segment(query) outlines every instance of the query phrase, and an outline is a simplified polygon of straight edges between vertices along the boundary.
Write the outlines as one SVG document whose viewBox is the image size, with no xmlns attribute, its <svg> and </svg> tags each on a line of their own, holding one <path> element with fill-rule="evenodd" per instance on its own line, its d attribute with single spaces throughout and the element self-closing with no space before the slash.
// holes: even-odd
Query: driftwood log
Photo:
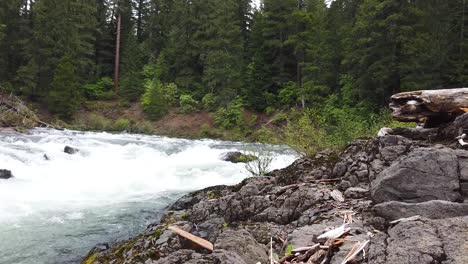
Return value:
<svg viewBox="0 0 468 264">
<path fill-rule="evenodd" d="M 427 128 L 436 127 L 444 123 L 451 122 L 457 117 L 468 111 L 468 88 L 457 88 L 453 89 L 431 90 L 425 90 L 399 93 L 392 96 L 390 106 L 393 112 L 393 119 L 404 122 L 415 122 L 422 125 Z"/>
</svg>

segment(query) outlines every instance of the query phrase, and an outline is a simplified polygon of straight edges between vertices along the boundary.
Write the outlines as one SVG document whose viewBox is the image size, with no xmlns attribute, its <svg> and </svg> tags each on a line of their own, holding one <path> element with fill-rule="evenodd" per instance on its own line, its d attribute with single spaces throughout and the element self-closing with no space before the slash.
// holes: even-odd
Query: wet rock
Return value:
<svg viewBox="0 0 468 264">
<path fill-rule="evenodd" d="M 363 198 L 368 196 L 369 192 L 369 190 L 367 189 L 356 187 L 350 187 L 352 188 L 348 188 L 345 192 L 344 195 L 346 198 L 357 199 Z"/>
<path fill-rule="evenodd" d="M 219 236 L 215 244 L 215 248 L 224 250 L 235 253 L 243 259 L 245 263 L 266 263 L 268 260 L 267 248 L 263 245 L 258 243 L 254 238 L 248 231 L 241 229 L 237 230 L 227 229 Z"/>
<path fill-rule="evenodd" d="M 65 146 L 64 151 L 66 153 L 71 155 L 75 154 L 79 152 L 79 149 L 68 146 Z"/>
<path fill-rule="evenodd" d="M 235 163 L 247 163 L 258 159 L 258 157 L 251 155 L 244 154 L 240 152 L 227 152 L 222 155 L 221 160 L 230 162 Z"/>
<path fill-rule="evenodd" d="M 432 200 L 440 200 L 457 201 L 461 199 L 459 188 L 458 160 L 454 150 L 444 147 L 439 146 L 430 148 L 419 148 L 415 149 L 403 159 L 395 162 L 381 173 L 377 177 L 371 184 L 371 192 L 373 200 L 377 203 L 392 201 L 400 201 L 412 203 L 422 202 Z"/>
<path fill-rule="evenodd" d="M 13 178 L 13 175 L 11 171 L 9 170 L 4 169 L 0 169 L 0 179 L 8 179 Z"/>
<path fill-rule="evenodd" d="M 336 179 L 337 178 L 344 176 L 347 170 L 347 163 L 345 162 L 339 162 L 334 166 L 333 171 L 333 175 Z"/>
<path fill-rule="evenodd" d="M 385 218 L 389 221 L 391 221 L 402 218 L 407 218 L 412 216 L 419 215 L 425 218 L 434 219 L 450 218 L 455 217 L 468 215 L 468 203 L 455 203 L 446 201 L 434 200 L 421 203 L 412 204 L 392 201 L 376 205 L 373 208 L 377 215 L 379 215 Z"/>
</svg>

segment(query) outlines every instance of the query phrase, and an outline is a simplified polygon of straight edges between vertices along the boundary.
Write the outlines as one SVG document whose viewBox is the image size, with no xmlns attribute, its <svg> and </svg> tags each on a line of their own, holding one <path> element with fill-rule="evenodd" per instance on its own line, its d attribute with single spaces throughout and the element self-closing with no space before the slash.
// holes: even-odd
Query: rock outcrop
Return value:
<svg viewBox="0 0 468 264">
<path fill-rule="evenodd" d="M 8 179 L 13 178 L 13 175 L 11 171 L 9 170 L 4 169 L 0 169 L 0 179 Z"/>
<path fill-rule="evenodd" d="M 234 186 L 216 186 L 188 194 L 171 206 L 160 222 L 151 225 L 142 235 L 104 247 L 95 247 L 82 263 L 175 263 L 269 263 L 269 241 L 273 241 L 273 251 L 283 257 L 289 245 L 294 248 L 311 246 L 320 241 L 317 237 L 324 232 L 342 225 L 344 212 L 353 212 L 348 236 L 352 236 L 351 240 L 370 241 L 365 259 L 360 256 L 356 259 L 357 263 L 382 264 L 444 263 L 463 264 L 468 262 L 468 185 L 468 152 L 448 138 L 436 144 L 430 141 L 394 135 L 387 135 L 382 137 L 352 142 L 343 153 L 323 152 L 310 159 L 300 159 L 285 169 L 274 171 L 267 176 L 249 178 Z M 170 225 L 174 225 L 214 244 L 214 252 L 209 252 L 196 246 L 166 228 Z M 355 244 L 346 239 L 340 247 L 330 251 L 327 256 L 328 263 L 341 263 Z M 342 203 L 329 194 L 335 190 L 341 190 L 345 199 Z M 456 127 L 466 127 L 463 123 Z M 462 115 L 457 122 L 466 117 Z"/>
<path fill-rule="evenodd" d="M 71 155 L 75 154 L 79 152 L 79 149 L 68 146 L 65 146 L 64 151 L 66 153 Z"/>
<path fill-rule="evenodd" d="M 221 156 L 221 160 L 230 162 L 235 163 L 245 163 L 253 161 L 258 159 L 259 158 L 253 155 L 245 154 L 241 153 L 243 152 L 239 152 L 235 151 L 237 152 L 229 152 L 225 153 Z"/>
</svg>

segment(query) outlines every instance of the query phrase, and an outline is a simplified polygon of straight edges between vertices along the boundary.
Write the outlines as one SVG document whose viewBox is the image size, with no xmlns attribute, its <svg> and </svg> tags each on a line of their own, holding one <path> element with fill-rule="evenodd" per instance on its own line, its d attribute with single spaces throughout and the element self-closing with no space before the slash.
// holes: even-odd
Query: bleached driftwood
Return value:
<svg viewBox="0 0 468 264">
<path fill-rule="evenodd" d="M 318 235 L 318 239 L 327 239 L 332 240 L 336 239 L 340 237 L 351 230 L 348 226 L 347 224 L 344 224 L 339 227 L 329 231 L 319 236 Z"/>
<path fill-rule="evenodd" d="M 364 242 L 357 242 L 345 258 L 341 264 L 346 264 L 351 261 L 362 251 L 364 251 L 364 249 L 366 246 L 370 241 L 371 240 L 368 240 Z"/>
<path fill-rule="evenodd" d="M 454 89 L 426 90 L 398 93 L 392 96 L 390 106 L 393 112 L 393 118 L 399 121 L 406 122 L 415 122 L 424 124 L 424 127 L 435 127 L 443 123 L 452 121 L 458 116 L 468 111 L 468 88 L 458 88 Z"/>
<path fill-rule="evenodd" d="M 336 190 L 332 190 L 334 191 L 330 192 L 330 196 L 336 201 L 340 202 L 344 202 L 345 200 L 344 196 L 343 195 L 340 191 Z"/>
<path fill-rule="evenodd" d="M 174 232 L 178 235 L 193 242 L 194 243 L 210 251 L 214 251 L 214 247 L 212 243 L 206 240 L 191 234 L 177 227 L 173 226 L 169 226 L 168 229 Z"/>
</svg>

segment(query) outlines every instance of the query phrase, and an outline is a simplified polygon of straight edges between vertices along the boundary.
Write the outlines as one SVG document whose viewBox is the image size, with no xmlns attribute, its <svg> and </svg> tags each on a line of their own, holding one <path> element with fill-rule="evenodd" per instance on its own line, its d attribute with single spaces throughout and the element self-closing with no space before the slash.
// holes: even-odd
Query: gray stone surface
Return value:
<svg viewBox="0 0 468 264">
<path fill-rule="evenodd" d="M 375 205 L 373 208 L 377 215 L 381 216 L 385 218 L 390 221 L 402 218 L 407 218 L 412 216 L 419 215 L 426 218 L 432 219 L 436 219 L 449 218 L 468 215 L 468 203 L 455 203 L 447 201 L 435 200 L 419 203 L 405 203 L 393 201 L 379 204 Z"/>
<path fill-rule="evenodd" d="M 458 160 L 454 150 L 449 148 L 439 146 L 428 148 L 416 148 L 405 157 L 395 162 L 381 173 L 377 177 L 371 184 L 371 192 L 373 200 L 377 203 L 392 201 L 400 201 L 414 203 L 432 200 L 438 200 L 459 201 L 461 197 L 459 190 Z"/>
</svg>

